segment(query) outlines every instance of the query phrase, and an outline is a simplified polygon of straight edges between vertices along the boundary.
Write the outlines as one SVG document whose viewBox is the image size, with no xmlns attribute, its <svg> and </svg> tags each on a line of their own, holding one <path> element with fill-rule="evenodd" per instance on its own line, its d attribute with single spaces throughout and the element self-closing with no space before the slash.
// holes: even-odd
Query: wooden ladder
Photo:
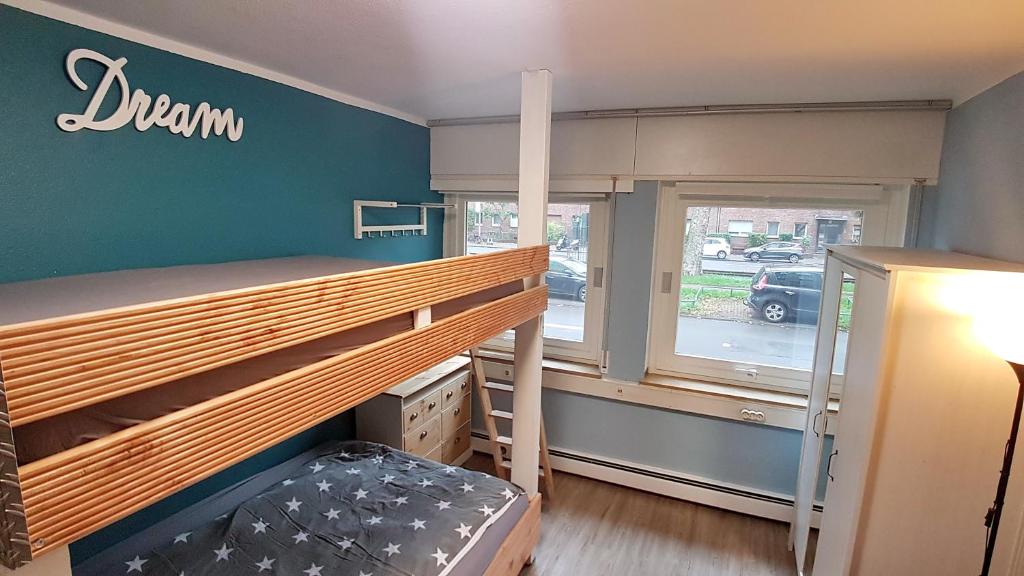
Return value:
<svg viewBox="0 0 1024 576">
<path fill-rule="evenodd" d="M 512 422 L 514 413 L 494 409 L 490 394 L 493 390 L 511 395 L 515 392 L 513 385 L 487 381 L 482 360 L 477 349 L 469 350 L 472 365 L 473 379 L 481 405 L 497 477 L 509 481 L 511 466 L 511 454 L 512 438 L 499 435 L 496 419 L 500 419 Z M 541 415 L 539 456 L 540 462 L 539 475 L 543 479 L 546 497 L 550 500 L 554 499 L 555 489 L 543 420 L 543 415 Z"/>
</svg>

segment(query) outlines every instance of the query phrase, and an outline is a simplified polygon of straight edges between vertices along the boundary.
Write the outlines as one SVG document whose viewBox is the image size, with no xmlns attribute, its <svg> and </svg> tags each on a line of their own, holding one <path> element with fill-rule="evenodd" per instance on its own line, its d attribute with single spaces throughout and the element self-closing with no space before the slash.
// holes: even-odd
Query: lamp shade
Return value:
<svg viewBox="0 0 1024 576">
<path fill-rule="evenodd" d="M 978 339 L 988 347 L 993 353 L 1010 362 L 1024 365 L 1024 314 L 1004 311 L 1002 315 L 992 314 L 986 314 L 976 319 L 975 330 Z"/>
</svg>

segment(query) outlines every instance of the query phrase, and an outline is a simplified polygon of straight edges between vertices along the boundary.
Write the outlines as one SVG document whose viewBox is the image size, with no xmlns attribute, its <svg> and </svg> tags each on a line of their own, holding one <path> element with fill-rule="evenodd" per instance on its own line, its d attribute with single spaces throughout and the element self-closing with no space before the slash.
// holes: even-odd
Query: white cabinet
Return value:
<svg viewBox="0 0 1024 576">
<path fill-rule="evenodd" d="M 356 408 L 356 426 L 359 439 L 385 444 L 404 451 L 448 464 L 461 465 L 472 453 L 470 446 L 470 424 L 472 408 L 472 389 L 468 357 L 459 356 L 452 358 L 393 387 Z"/>
<path fill-rule="evenodd" d="M 993 498 L 1016 395 L 1016 380 L 1006 364 L 983 347 L 973 330 L 972 298 L 1005 298 L 1006 306 L 1019 306 L 1006 286 L 1020 286 L 1024 266 L 950 253 L 883 248 L 835 247 L 829 251 L 791 537 L 800 574 L 812 573 L 806 562 L 812 511 L 821 474 L 828 476 L 813 568 L 815 576 L 926 574 L 930 576 L 979 574 L 985 543 L 984 516 Z M 1009 559 L 1021 537 L 1022 514 L 1019 509 L 1001 525 L 996 574 L 1010 574 Z M 838 326 L 848 331 L 844 363 L 836 349 Z M 823 434 L 827 421 L 838 419 L 834 441 L 829 451 Z M 1021 503 L 1022 473 L 1013 480 L 1016 492 L 1010 499 Z"/>
</svg>

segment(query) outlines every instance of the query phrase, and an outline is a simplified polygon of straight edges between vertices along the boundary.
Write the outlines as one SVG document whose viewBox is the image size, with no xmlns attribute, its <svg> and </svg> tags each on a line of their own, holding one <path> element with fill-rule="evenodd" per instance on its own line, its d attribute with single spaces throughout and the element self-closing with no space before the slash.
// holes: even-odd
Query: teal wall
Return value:
<svg viewBox="0 0 1024 576">
<path fill-rule="evenodd" d="M 340 255 L 371 259 L 413 261 L 441 257 L 441 215 L 434 210 L 431 235 L 355 241 L 352 234 L 352 199 L 384 199 L 414 202 L 439 200 L 429 189 L 429 134 L 427 128 L 340 103 L 265 80 L 101 34 L 0 5 L 0 283 L 99 271 L 308 254 Z M 151 95 L 168 94 L 174 102 L 231 107 L 245 120 L 244 137 L 234 144 L 223 138 L 183 138 L 156 127 L 138 133 L 131 125 L 112 132 L 61 132 L 54 121 L 59 113 L 81 113 L 92 93 L 77 91 L 64 74 L 65 56 L 74 48 L 89 48 L 112 58 L 127 57 L 126 75 L 132 89 L 141 88 Z M 283 461 L 329 438 L 353 437 L 354 427 L 350 414 L 344 414 L 72 545 L 72 558 L 75 563 L 189 505 L 256 472 Z M 81 62 L 78 69 L 86 82 L 93 86 L 102 72 L 93 62 Z M 393 217 L 417 218 L 417 211 L 410 210 Z"/>
<path fill-rule="evenodd" d="M 410 261 L 441 257 L 440 211 L 433 211 L 434 233 L 425 237 L 355 240 L 352 234 L 352 199 L 436 201 L 441 197 L 429 191 L 429 131 L 424 127 L 343 104 L 273 82 L 112 37 L 5 6 L 0 10 L 0 282 L 129 268 L 215 262 L 303 254 L 344 255 L 363 258 Z M 172 101 L 195 105 L 204 100 L 216 108 L 232 107 L 245 121 L 244 134 L 238 143 L 219 137 L 187 139 L 157 127 L 139 133 L 130 125 L 111 132 L 81 131 L 69 134 L 58 129 L 55 120 L 60 113 L 81 113 L 93 92 L 77 90 L 64 73 L 65 55 L 74 48 L 89 48 L 112 58 L 127 57 L 126 74 L 131 89 L 141 88 L 152 96 L 167 93 Z M 84 60 L 77 67 L 91 88 L 101 75 L 101 66 Z M 115 87 L 108 95 L 108 110 L 119 95 Z M 417 218 L 415 209 L 402 216 Z"/>
</svg>

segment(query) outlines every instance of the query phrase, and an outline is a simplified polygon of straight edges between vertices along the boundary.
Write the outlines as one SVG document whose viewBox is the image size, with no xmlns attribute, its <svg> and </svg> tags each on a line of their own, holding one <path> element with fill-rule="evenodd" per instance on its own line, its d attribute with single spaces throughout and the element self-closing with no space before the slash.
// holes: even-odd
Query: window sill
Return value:
<svg viewBox="0 0 1024 576">
<path fill-rule="evenodd" d="M 542 362 L 542 367 L 545 372 L 561 373 L 589 378 L 601 378 L 602 374 L 597 366 L 581 362 L 545 357 Z M 508 365 L 513 364 L 514 356 L 512 352 L 492 349 L 480 350 L 479 355 L 483 360 Z"/>
<path fill-rule="evenodd" d="M 805 395 L 753 389 L 653 374 L 649 374 L 640 382 L 619 381 L 602 375 L 597 366 L 548 358 L 543 359 L 543 386 L 548 389 L 651 407 L 775 427 L 802 431 L 805 424 L 807 400 Z M 513 363 L 513 354 L 503 351 L 488 350 L 480 352 L 490 378 L 509 379 L 514 377 L 510 367 Z M 751 419 L 750 412 L 763 414 L 763 420 Z M 831 402 L 830 413 L 838 409 L 838 402 Z"/>
<path fill-rule="evenodd" d="M 743 401 L 750 401 L 782 407 L 806 410 L 807 406 L 807 395 L 749 388 L 736 385 L 722 384 L 670 376 L 648 372 L 640 383 L 640 385 L 718 396 Z"/>
</svg>

